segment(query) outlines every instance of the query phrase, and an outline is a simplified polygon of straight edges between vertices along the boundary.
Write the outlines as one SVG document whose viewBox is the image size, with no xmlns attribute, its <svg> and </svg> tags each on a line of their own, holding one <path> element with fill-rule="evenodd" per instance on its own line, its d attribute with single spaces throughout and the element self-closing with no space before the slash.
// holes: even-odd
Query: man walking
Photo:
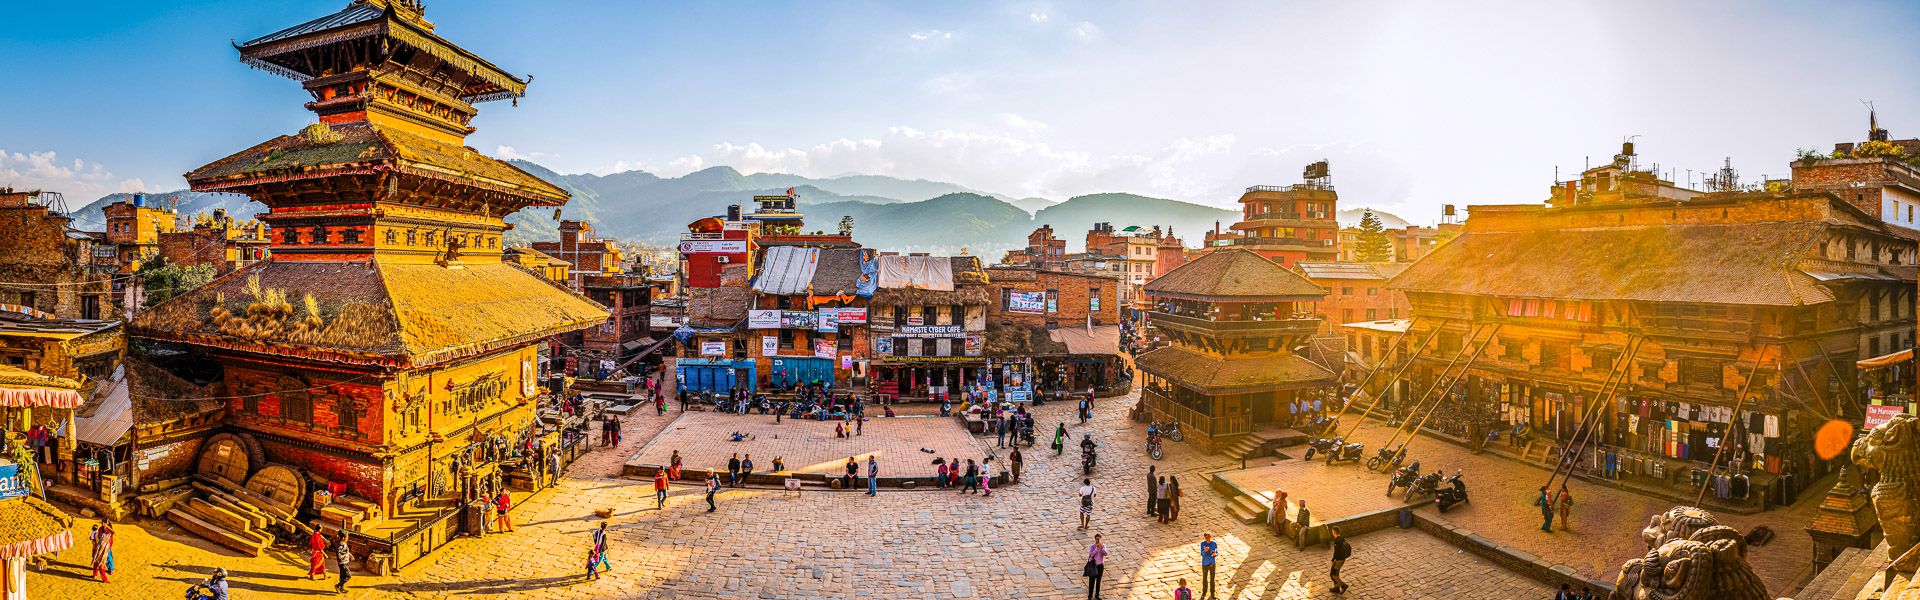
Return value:
<svg viewBox="0 0 1920 600">
<path fill-rule="evenodd" d="M 665 470 L 656 470 L 653 482 L 657 505 L 657 510 L 664 510 L 664 505 L 668 496 L 668 483 Z"/>
<path fill-rule="evenodd" d="M 1560 528 L 1563 532 L 1568 530 L 1568 523 L 1570 510 L 1573 503 L 1573 499 L 1566 485 L 1562 484 L 1555 501 L 1555 507 L 1560 519 Z"/>
<path fill-rule="evenodd" d="M 998 448 L 1004 449 L 1006 446 L 1007 419 L 997 414 L 994 418 L 994 423 L 997 434 L 998 443 Z"/>
<path fill-rule="evenodd" d="M 1097 600 L 1100 596 L 1100 584 L 1104 574 L 1104 564 L 1107 557 L 1107 551 L 1102 542 L 1100 534 L 1095 534 L 1093 543 L 1089 548 L 1089 558 L 1084 570 L 1085 576 L 1089 579 L 1087 600 Z"/>
<path fill-rule="evenodd" d="M 706 481 L 706 501 L 709 505 L 708 513 L 716 511 L 715 496 L 719 487 L 718 479 L 713 473 L 709 472 L 709 475 Z"/>
<path fill-rule="evenodd" d="M 1344 594 L 1348 587 L 1340 577 L 1340 570 L 1344 562 L 1351 556 L 1351 547 L 1341 535 L 1338 527 L 1330 527 L 1329 531 L 1332 539 L 1333 553 L 1330 569 L 1330 578 L 1333 584 L 1332 592 L 1336 594 Z"/>
<path fill-rule="evenodd" d="M 1211 598 L 1215 596 L 1215 583 L 1216 561 L 1218 545 L 1209 534 L 1203 534 L 1203 540 L 1199 546 L 1201 562 L 1201 598 Z"/>
<path fill-rule="evenodd" d="M 348 546 L 346 536 L 342 535 L 335 547 L 335 556 L 340 577 L 335 587 L 336 593 L 345 593 L 347 584 L 351 578 L 351 571 L 349 564 L 354 558 Z"/>
<path fill-rule="evenodd" d="M 870 455 L 868 461 L 868 477 L 867 475 L 868 491 L 865 493 L 869 496 L 877 496 L 877 482 L 878 468 L 876 458 Z"/>
<path fill-rule="evenodd" d="M 1540 528 L 1542 531 L 1552 533 L 1551 527 L 1554 515 L 1554 498 L 1550 495 L 1547 486 L 1542 486 L 1539 490 L 1539 495 L 1535 503 L 1540 507 L 1543 518 L 1543 522 Z"/>
<path fill-rule="evenodd" d="M 1091 484 L 1090 479 L 1083 479 L 1083 486 L 1079 489 L 1080 501 L 1080 530 L 1088 530 L 1090 518 L 1093 510 L 1093 498 L 1096 490 Z"/>
</svg>

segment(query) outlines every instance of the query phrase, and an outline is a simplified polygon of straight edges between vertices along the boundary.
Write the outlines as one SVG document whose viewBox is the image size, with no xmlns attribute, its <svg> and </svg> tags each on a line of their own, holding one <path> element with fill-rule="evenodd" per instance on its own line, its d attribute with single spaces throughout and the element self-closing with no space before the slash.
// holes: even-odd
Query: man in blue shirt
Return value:
<svg viewBox="0 0 1920 600">
<path fill-rule="evenodd" d="M 1201 559 L 1201 592 L 1200 599 L 1215 598 L 1215 573 L 1218 544 L 1212 538 L 1210 534 L 1203 534 L 1203 540 L 1199 547 Z"/>
<path fill-rule="evenodd" d="M 867 484 L 869 489 L 866 494 L 870 496 L 877 496 L 877 479 L 878 471 L 877 460 L 870 454 L 867 466 L 868 470 Z"/>
</svg>

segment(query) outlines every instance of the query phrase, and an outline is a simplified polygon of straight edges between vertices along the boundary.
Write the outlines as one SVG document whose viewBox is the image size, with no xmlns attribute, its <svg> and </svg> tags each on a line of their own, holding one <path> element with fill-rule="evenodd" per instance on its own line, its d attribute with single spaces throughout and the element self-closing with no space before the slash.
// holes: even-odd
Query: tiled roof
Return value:
<svg viewBox="0 0 1920 600">
<path fill-rule="evenodd" d="M 1556 228 L 1515 231 L 1469 231 L 1420 260 L 1388 283 L 1389 287 L 1409 291 L 1495 296 L 1587 300 L 1625 300 L 1775 306 L 1800 306 L 1834 301 L 1834 295 L 1801 267 L 1823 241 L 1828 225 L 1812 222 L 1726 224 L 1677 224 L 1643 227 Z"/>
<path fill-rule="evenodd" d="M 1177 346 L 1167 346 L 1139 355 L 1135 363 L 1140 369 L 1175 381 L 1184 386 L 1209 393 L 1248 392 L 1300 388 L 1331 384 L 1337 378 L 1333 372 L 1300 356 L 1290 354 L 1228 359 L 1217 358 L 1193 352 Z"/>
<path fill-rule="evenodd" d="M 144 337 L 241 350 L 271 352 L 358 364 L 392 364 L 406 367 L 438 363 L 598 324 L 608 317 L 604 307 L 549 283 L 525 269 L 506 263 L 480 263 L 443 267 L 436 264 L 370 264 L 366 262 L 292 262 L 271 260 L 254 263 L 142 313 L 133 321 L 133 333 Z"/>
<path fill-rule="evenodd" d="M 1250 251 L 1239 249 L 1227 249 L 1209 253 L 1145 284 L 1145 290 L 1159 295 L 1207 300 L 1273 299 L 1317 300 L 1326 295 L 1326 291 L 1299 274 L 1288 270 Z"/>
<path fill-rule="evenodd" d="M 1320 262 L 1301 262 L 1296 266 L 1311 280 L 1386 280 L 1404 271 L 1411 263 Z"/>
<path fill-rule="evenodd" d="M 241 50 L 259 45 L 376 20 L 385 13 L 381 8 L 366 3 L 355 3 L 340 11 L 251 40 L 240 45 Z"/>
<path fill-rule="evenodd" d="M 280 136 L 194 170 L 186 176 L 195 191 L 234 191 L 261 178 L 280 180 L 324 177 L 387 168 L 408 174 L 499 191 L 530 200 L 529 205 L 562 205 L 570 196 L 565 190 L 506 163 L 486 156 L 470 147 L 458 146 L 365 122 L 332 125 L 315 124 L 294 135 Z"/>
</svg>

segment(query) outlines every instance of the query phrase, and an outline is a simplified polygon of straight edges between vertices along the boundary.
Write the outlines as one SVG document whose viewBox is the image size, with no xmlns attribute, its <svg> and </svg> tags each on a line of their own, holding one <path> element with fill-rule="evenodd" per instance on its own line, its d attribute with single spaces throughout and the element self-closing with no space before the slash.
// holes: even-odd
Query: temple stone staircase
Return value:
<svg viewBox="0 0 1920 600">
<path fill-rule="evenodd" d="M 1229 497 L 1224 507 L 1225 511 L 1235 519 L 1243 523 L 1256 524 L 1266 522 L 1267 508 L 1263 505 L 1249 496 L 1243 495 L 1234 495 Z"/>
</svg>

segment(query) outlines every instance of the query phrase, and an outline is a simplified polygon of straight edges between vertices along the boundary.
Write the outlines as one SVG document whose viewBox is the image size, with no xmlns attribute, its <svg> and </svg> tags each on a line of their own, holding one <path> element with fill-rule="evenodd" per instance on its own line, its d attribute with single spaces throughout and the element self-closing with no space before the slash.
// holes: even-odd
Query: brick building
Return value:
<svg viewBox="0 0 1920 600">
<path fill-rule="evenodd" d="M 1329 331 L 1345 323 L 1400 318 L 1410 310 L 1405 295 L 1400 291 L 1387 288 L 1386 281 L 1408 267 L 1406 263 L 1304 262 L 1297 265 L 1297 270 L 1311 281 L 1327 290 L 1328 294 L 1324 300 L 1316 303 L 1315 310 L 1324 319 Z"/>
<path fill-rule="evenodd" d="M 47 205 L 48 193 L 0 188 L 0 282 L 0 304 L 24 307 L 13 311 L 48 317 L 97 320 L 112 319 L 116 314 L 111 277 L 118 269 L 116 249 L 104 240 L 72 229 L 68 217 L 54 213 Z M 96 250 L 107 258 L 106 264 L 95 265 Z"/>
<path fill-rule="evenodd" d="M 1422 410 L 1440 407 L 1432 426 L 1454 432 L 1490 422 L 1531 428 L 1535 449 L 1568 444 L 1580 430 L 1597 432 L 1597 454 L 1634 467 L 1623 476 L 1691 494 L 1710 461 L 1721 459 L 1720 472 L 1750 475 L 1755 494 L 1718 501 L 1749 506 L 1786 502 L 1830 467 L 1811 452 L 1812 431 L 1829 419 L 1858 419 L 1862 411 L 1852 365 L 1871 351 L 1861 332 L 1897 327 L 1903 340 L 1912 339 L 1914 244 L 1862 210 L 1825 193 L 1702 193 L 1676 188 L 1632 167 L 1630 149 L 1613 164 L 1556 187 L 1551 205 L 1473 206 L 1463 234 L 1388 282 L 1409 295 L 1412 340 L 1437 339 L 1410 370 L 1416 399 L 1433 390 L 1457 390 Z"/>
<path fill-rule="evenodd" d="M 1339 225 L 1337 220 L 1338 196 L 1327 174 L 1326 163 L 1320 162 L 1308 167 L 1306 182 L 1289 186 L 1252 186 L 1238 199 L 1242 206 L 1242 220 L 1230 227 L 1232 233 L 1212 232 L 1206 236 L 1205 249 L 1232 247 L 1252 251 L 1283 266 L 1290 267 L 1304 261 L 1322 262 L 1335 260 L 1338 256 Z"/>
<path fill-rule="evenodd" d="M 115 261 L 121 273 L 131 273 L 139 269 L 141 262 L 158 253 L 161 235 L 176 231 L 179 215 L 175 210 L 162 206 L 149 205 L 145 194 L 134 194 L 130 199 L 112 203 L 102 209 L 106 227 L 105 236 L 106 242 L 114 247 Z"/>
<path fill-rule="evenodd" d="M 1123 393 L 1127 390 L 1119 347 L 1127 308 L 1118 300 L 1125 281 L 1116 275 L 1075 273 L 1019 267 L 997 266 L 987 269 L 988 287 L 995 300 L 988 308 L 986 346 L 990 358 L 1028 362 L 1042 389 L 1083 391 L 1094 387 L 1102 396 Z"/>
<path fill-rule="evenodd" d="M 1162 237 L 1158 227 L 1149 228 L 1130 226 L 1117 230 L 1109 223 L 1096 223 L 1086 236 L 1086 251 L 1088 255 L 1097 255 L 1118 263 L 1122 276 L 1123 285 L 1120 290 L 1120 301 L 1122 305 L 1139 309 L 1145 309 L 1145 300 L 1139 289 L 1154 277 L 1162 262 L 1156 257 L 1162 244 Z"/>
<path fill-rule="evenodd" d="M 978 383 L 988 368 L 985 346 L 988 330 L 987 313 L 993 301 L 986 274 L 974 256 L 939 257 L 917 256 L 879 256 L 877 286 L 869 305 L 868 315 L 871 334 L 871 376 L 869 386 L 873 392 L 895 398 L 928 399 L 949 395 L 957 399 L 966 387 Z"/>
<path fill-rule="evenodd" d="M 226 274 L 253 262 L 266 258 L 270 248 L 269 231 L 264 223 L 256 220 L 236 221 L 222 209 L 216 209 L 212 214 L 194 216 L 189 230 L 160 233 L 158 237 L 158 252 L 171 264 L 183 266 L 212 265 L 218 274 Z"/>
<path fill-rule="evenodd" d="M 872 342 L 869 335 L 869 299 L 875 295 L 879 258 L 871 248 L 809 248 L 794 246 L 778 246 L 765 249 L 753 284 L 754 306 L 748 313 L 747 356 L 754 360 L 760 381 L 777 388 L 829 380 L 842 389 L 865 382 Z"/>
<path fill-rule="evenodd" d="M 1830 192 L 1876 218 L 1904 230 L 1920 231 L 1920 174 L 1920 139 L 1889 140 L 1886 130 L 1879 128 L 1876 119 L 1870 119 L 1868 141 L 1861 143 L 1837 143 L 1831 156 L 1806 155 L 1792 163 L 1792 184 L 1795 189 Z M 1869 151 L 1868 147 L 1877 148 L 1879 152 Z"/>
<path fill-rule="evenodd" d="M 1461 226 L 1457 223 L 1443 223 L 1433 227 L 1409 225 L 1399 229 L 1387 229 L 1382 232 L 1389 237 L 1392 253 L 1391 262 L 1407 263 L 1416 261 L 1428 254 L 1441 243 L 1457 234 Z M 1361 230 L 1357 227 L 1346 227 L 1339 232 L 1339 262 L 1358 262 L 1357 245 Z"/>
<path fill-rule="evenodd" d="M 583 295 L 607 308 L 609 312 L 609 320 L 580 332 L 579 348 L 583 351 L 586 361 L 599 362 L 603 368 L 606 360 L 614 363 L 614 369 L 603 369 L 610 375 L 617 372 L 638 373 L 636 361 L 645 358 L 642 353 L 652 350 L 655 340 L 650 336 L 649 323 L 653 288 L 642 275 L 632 274 L 583 275 L 580 279 Z"/>
<path fill-rule="evenodd" d="M 1024 266 L 1033 268 L 1056 269 L 1062 268 L 1061 262 L 1067 257 L 1065 240 L 1057 238 L 1050 224 L 1044 224 L 1030 233 L 1027 239 L 1027 246 L 1023 249 L 1010 250 L 1003 258 L 1000 264 Z"/>
<path fill-rule="evenodd" d="M 1343 377 L 1343 383 L 1356 388 L 1372 376 L 1382 381 L 1391 378 L 1392 370 L 1404 362 L 1404 354 L 1413 348 L 1417 340 L 1409 341 L 1404 335 L 1410 324 L 1409 319 L 1386 319 L 1382 320 L 1351 322 L 1336 325 L 1336 332 L 1344 336 L 1350 364 Z M 1386 389 L 1385 402 L 1389 405 L 1398 405 L 1406 399 L 1411 392 L 1411 383 L 1402 378 Z M 1389 370 L 1379 371 L 1385 365 Z"/>
</svg>

